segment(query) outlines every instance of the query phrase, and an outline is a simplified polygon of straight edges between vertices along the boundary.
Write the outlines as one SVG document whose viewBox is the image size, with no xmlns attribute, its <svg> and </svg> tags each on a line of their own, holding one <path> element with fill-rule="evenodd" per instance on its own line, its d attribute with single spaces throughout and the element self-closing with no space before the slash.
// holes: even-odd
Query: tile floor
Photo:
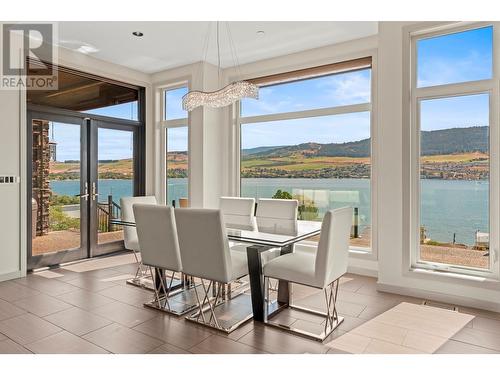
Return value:
<svg viewBox="0 0 500 375">
<path fill-rule="evenodd" d="M 107 257 L 29 275 L 25 278 L 0 283 L 0 353 L 211 353 L 345 353 L 351 350 L 343 350 L 334 344 L 335 340 L 350 332 L 344 341 L 358 351 L 361 344 L 365 353 L 401 353 L 401 346 L 394 343 L 401 333 L 397 329 L 383 330 L 384 334 L 372 340 L 356 333 L 355 328 L 402 303 L 421 304 L 422 300 L 410 297 L 378 292 L 375 279 L 351 274 L 344 277 L 339 290 L 338 311 L 346 320 L 325 342 L 321 343 L 295 336 L 251 321 L 228 335 L 186 321 L 181 317 L 176 317 L 143 307 L 143 303 L 150 300 L 152 295 L 149 291 L 125 284 L 135 271 L 132 254 Z M 450 338 L 438 343 L 416 334 L 404 338 L 409 346 L 427 350 L 406 350 L 408 352 L 433 351 L 437 353 L 500 353 L 500 314 L 479 310 L 459 307 L 458 311 L 475 316 L 466 326 L 457 332 L 445 332 Z M 293 298 L 296 304 L 317 309 L 323 308 L 323 295 L 319 291 L 294 285 Z M 321 323 L 318 319 L 296 311 L 288 311 L 277 318 L 294 325 L 312 325 Z M 383 319 L 398 319 L 389 314 Z M 376 330 L 372 323 L 370 329 Z"/>
</svg>

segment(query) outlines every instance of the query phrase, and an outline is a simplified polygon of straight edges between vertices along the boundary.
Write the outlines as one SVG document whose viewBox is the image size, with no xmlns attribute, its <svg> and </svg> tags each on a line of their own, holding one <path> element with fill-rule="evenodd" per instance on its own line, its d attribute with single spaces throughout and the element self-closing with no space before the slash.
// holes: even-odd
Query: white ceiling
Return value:
<svg viewBox="0 0 500 375">
<path fill-rule="evenodd" d="M 151 73 L 204 60 L 203 51 L 207 35 L 211 36 L 206 60 L 217 65 L 215 22 L 170 22 L 59 22 L 59 45 L 66 48 L 82 51 L 99 59 L 118 64 L 146 73 Z M 364 37 L 377 34 L 378 22 L 255 22 L 228 22 L 229 28 L 240 64 L 246 63 Z M 230 52 L 225 21 L 220 26 L 221 66 L 226 67 L 234 65 Z M 143 37 L 139 38 L 132 35 L 133 30 L 145 33 Z M 260 30 L 265 31 L 264 36 L 256 33 Z M 207 33 L 210 27 L 212 33 Z"/>
</svg>

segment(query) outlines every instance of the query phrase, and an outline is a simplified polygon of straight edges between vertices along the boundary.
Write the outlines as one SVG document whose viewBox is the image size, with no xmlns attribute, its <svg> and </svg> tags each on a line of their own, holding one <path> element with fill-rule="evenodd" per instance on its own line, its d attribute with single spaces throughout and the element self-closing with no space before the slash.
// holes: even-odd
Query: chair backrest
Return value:
<svg viewBox="0 0 500 375">
<path fill-rule="evenodd" d="M 298 200 L 279 199 L 258 198 L 256 217 L 257 224 L 259 231 L 287 235 L 295 235 L 297 228 Z"/>
<path fill-rule="evenodd" d="M 232 281 L 232 264 L 228 241 L 222 217 L 221 211 L 217 209 L 176 208 L 175 213 L 183 270 L 184 273 L 193 276 L 225 283 Z"/>
<path fill-rule="evenodd" d="M 223 216 L 224 223 L 226 227 L 247 230 L 252 230 L 256 229 L 256 222 L 254 214 L 255 206 L 255 198 L 228 197 L 220 197 L 220 206 Z"/>
<path fill-rule="evenodd" d="M 350 207 L 345 207 L 326 212 L 322 223 L 320 239 L 316 256 L 315 265 L 315 272 L 316 278 L 323 287 L 340 277 L 347 272 L 349 245 L 353 214 L 353 209 Z"/>
<path fill-rule="evenodd" d="M 160 205 L 142 204 L 134 204 L 133 209 L 135 217 L 137 233 L 140 244 L 141 252 L 141 260 L 144 265 L 151 266 L 178 272 L 182 271 L 182 266 L 174 212 L 174 208 Z"/>
<path fill-rule="evenodd" d="M 121 213 L 121 219 L 125 221 L 135 222 L 134 214 L 133 209 L 133 204 L 157 204 L 156 197 L 154 196 L 139 196 L 137 197 L 123 197 L 120 199 Z M 140 248 L 138 246 L 138 239 L 136 229 L 135 227 L 125 226 L 123 227 L 124 233 L 124 240 L 125 248 L 131 250 L 140 251 Z"/>
</svg>

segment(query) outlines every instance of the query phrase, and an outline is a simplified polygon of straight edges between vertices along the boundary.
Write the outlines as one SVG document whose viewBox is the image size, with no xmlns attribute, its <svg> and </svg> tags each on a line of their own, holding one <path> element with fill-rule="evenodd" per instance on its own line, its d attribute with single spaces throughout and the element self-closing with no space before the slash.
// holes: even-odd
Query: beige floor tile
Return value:
<svg viewBox="0 0 500 375">
<path fill-rule="evenodd" d="M 122 286 L 116 285 L 111 288 L 108 288 L 100 291 L 99 294 L 115 300 L 121 302 L 126 303 L 132 305 L 142 306 L 142 304 L 151 300 L 153 296 L 153 293 L 134 286 Z"/>
<path fill-rule="evenodd" d="M 339 327 L 341 330 L 346 331 L 350 331 L 359 326 L 362 324 L 364 324 L 367 320 L 362 319 L 345 315 L 344 320 Z"/>
<path fill-rule="evenodd" d="M 493 319 L 487 318 L 480 316 L 474 318 L 471 322 L 471 324 L 470 328 L 487 331 L 490 332 L 500 334 L 500 320 Z"/>
<path fill-rule="evenodd" d="M 93 343 L 113 353 L 132 354 L 143 354 L 151 351 L 164 344 L 164 342 L 142 333 L 120 325 L 116 323 L 112 324 L 97 330 L 83 336 L 84 339 Z"/>
<path fill-rule="evenodd" d="M 6 281 L 0 283 L 0 298 L 8 302 L 12 302 L 18 300 L 34 296 L 40 293 L 39 291 L 33 289 L 12 281 Z"/>
<path fill-rule="evenodd" d="M 491 350 L 483 347 L 465 343 L 463 342 L 453 340 L 449 340 L 435 352 L 438 354 L 500 354 L 500 352 Z"/>
<path fill-rule="evenodd" d="M 26 345 L 27 348 L 33 352 L 39 354 L 104 354 L 109 352 L 77 336 L 65 331 L 60 332 L 40 340 Z"/>
<path fill-rule="evenodd" d="M 91 310 L 91 312 L 128 327 L 132 327 L 151 319 L 159 315 L 159 313 L 154 310 L 143 307 L 140 308 L 116 301 Z"/>
<path fill-rule="evenodd" d="M 409 331 L 403 342 L 403 346 L 418 350 L 423 352 L 431 354 L 437 351 L 447 340 L 449 339 L 429 334 L 416 331 Z"/>
<path fill-rule="evenodd" d="M 479 346 L 496 351 L 500 351 L 500 334 L 474 329 L 468 328 L 464 328 L 459 332 L 451 338 L 456 341 L 460 341 L 466 343 Z"/>
<path fill-rule="evenodd" d="M 316 294 L 304 298 L 298 299 L 293 302 L 295 305 L 304 307 L 312 309 L 319 311 L 326 312 L 326 307 L 324 295 L 320 294 Z M 354 317 L 358 317 L 365 308 L 366 306 L 358 304 L 340 300 L 337 303 L 337 310 L 340 315 L 348 315 Z"/>
<path fill-rule="evenodd" d="M 363 353 L 368 354 L 425 354 L 422 352 L 414 349 L 384 341 L 374 339 L 373 338 L 365 349 Z"/>
<path fill-rule="evenodd" d="M 479 309 L 472 308 L 459 306 L 458 311 L 463 313 L 470 314 L 475 316 L 479 316 L 492 319 L 500 320 L 500 313 L 496 312 Z"/>
<path fill-rule="evenodd" d="M 359 335 L 349 332 L 326 344 L 330 349 L 334 349 L 339 350 L 353 354 L 359 354 L 363 353 L 371 341 L 372 339 L 368 337 Z"/>
<path fill-rule="evenodd" d="M 170 344 L 165 344 L 147 353 L 150 354 L 193 354 L 188 351 L 183 349 L 182 349 Z"/>
<path fill-rule="evenodd" d="M 183 321 L 167 315 L 159 315 L 159 316 L 134 327 L 133 329 L 161 340 L 186 350 L 198 344 L 213 334 L 213 330 L 201 326 L 194 323 Z"/>
<path fill-rule="evenodd" d="M 237 342 L 221 336 L 215 335 L 210 336 L 199 344 L 189 349 L 190 352 L 198 354 L 254 354 L 265 353 L 261 351 L 248 345 Z"/>
<path fill-rule="evenodd" d="M 112 323 L 112 321 L 82 309 L 75 307 L 47 316 L 44 319 L 78 336 L 80 336 L 108 325 Z"/>
<path fill-rule="evenodd" d="M 362 310 L 357 317 L 361 319 L 368 320 L 370 320 L 385 312 L 390 309 L 384 307 L 379 306 L 375 307 L 367 307 Z"/>
<path fill-rule="evenodd" d="M 0 342 L 0 354 L 33 354 L 29 350 L 13 341 L 9 339 L 1 341 Z"/>
<path fill-rule="evenodd" d="M 0 299 L 0 321 L 6 319 L 16 316 L 21 315 L 26 313 L 26 311 L 25 311 L 14 305 L 15 304 Z"/>
<path fill-rule="evenodd" d="M 215 334 L 228 338 L 232 340 L 237 341 L 245 335 L 254 329 L 254 321 L 250 320 L 236 329 L 236 330 L 228 334 L 218 331 L 214 331 L 214 335 Z"/>
<path fill-rule="evenodd" d="M 309 339 L 302 338 L 298 336 L 287 333 L 286 332 L 276 328 L 263 326 L 262 324 L 254 325 L 254 329 L 237 341 L 260 350 L 271 353 L 294 354 L 308 353 L 315 354 L 325 353 L 329 348 L 322 344 Z"/>
<path fill-rule="evenodd" d="M 291 326 L 291 328 L 295 329 L 316 335 L 320 335 L 324 333 L 325 327 L 325 322 L 321 323 L 307 321 L 299 319 L 297 319 Z"/>
<path fill-rule="evenodd" d="M 78 289 L 74 286 L 69 284 L 58 279 L 52 278 L 48 278 L 40 276 L 39 277 L 38 273 L 29 275 L 25 278 L 15 280 L 15 282 L 30 288 L 46 294 L 52 296 L 56 296 L 73 291 Z"/>
<path fill-rule="evenodd" d="M 112 279 L 102 279 L 90 276 L 82 276 L 66 282 L 79 288 L 84 289 L 91 292 L 98 292 L 102 290 L 116 286 Z M 109 280 L 110 281 L 105 281 L 105 280 Z"/>
<path fill-rule="evenodd" d="M 361 305 L 366 306 L 386 306 L 390 308 L 394 306 L 398 303 L 392 296 L 388 294 L 380 295 L 373 295 L 361 294 L 357 292 L 344 291 L 338 293 L 338 301 L 344 301 Z"/>
<path fill-rule="evenodd" d="M 0 322 L 0 332 L 7 336 L 18 343 L 25 344 L 36 341 L 61 331 L 61 328 L 54 325 L 34 315 L 28 313 L 26 314 L 7 319 Z"/>
<path fill-rule="evenodd" d="M 88 310 L 94 309 L 109 303 L 112 303 L 114 300 L 99 294 L 86 291 L 82 289 L 77 289 L 79 290 L 58 296 L 59 299 L 70 304 L 83 309 Z"/>
<path fill-rule="evenodd" d="M 45 294 L 39 294 L 34 296 L 19 300 L 14 302 L 15 305 L 24 310 L 34 314 L 41 317 L 61 311 L 66 310 L 73 306 L 60 300 L 56 298 L 49 296 Z"/>
</svg>

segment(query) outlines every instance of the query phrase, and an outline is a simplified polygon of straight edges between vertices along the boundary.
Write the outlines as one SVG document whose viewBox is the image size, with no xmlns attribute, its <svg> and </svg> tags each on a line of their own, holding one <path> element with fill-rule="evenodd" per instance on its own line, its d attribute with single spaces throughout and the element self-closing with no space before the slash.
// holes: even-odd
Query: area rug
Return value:
<svg viewBox="0 0 500 375">
<path fill-rule="evenodd" d="M 343 335 L 327 344 L 336 350 L 342 352 L 356 354 L 364 353 L 369 354 L 426 354 L 434 353 L 446 342 L 469 323 L 475 316 L 462 313 L 456 311 L 434 307 L 403 302 Z"/>
</svg>

